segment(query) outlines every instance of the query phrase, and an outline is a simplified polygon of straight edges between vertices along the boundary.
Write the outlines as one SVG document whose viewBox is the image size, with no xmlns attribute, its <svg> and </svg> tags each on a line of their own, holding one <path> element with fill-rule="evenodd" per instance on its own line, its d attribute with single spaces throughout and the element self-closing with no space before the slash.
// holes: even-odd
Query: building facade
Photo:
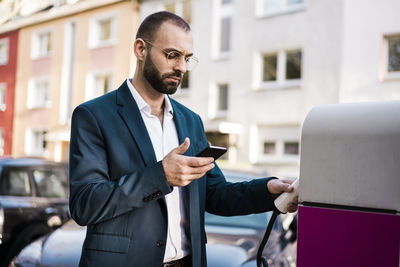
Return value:
<svg viewBox="0 0 400 267">
<path fill-rule="evenodd" d="M 15 27 L 19 28 L 18 62 L 13 139 L 13 156 L 34 156 L 50 158 L 59 161 L 68 161 L 69 154 L 70 120 L 74 107 L 85 101 L 103 94 L 117 87 L 132 73 L 135 63 L 132 59 L 131 51 L 138 20 L 136 3 L 129 1 L 105 0 L 99 1 L 75 1 L 71 4 L 60 5 L 15 21 Z M 8 27 L 13 25 L 9 22 Z"/>
<path fill-rule="evenodd" d="M 195 53 L 201 62 L 189 75 L 189 86 L 174 96 L 177 100 L 190 107 L 201 115 L 210 141 L 215 144 L 229 147 L 228 166 L 250 167 L 265 170 L 270 174 L 290 178 L 298 176 L 301 126 L 308 112 L 316 105 L 350 102 L 400 100 L 400 40 L 400 25 L 395 11 L 400 9 L 400 4 L 397 0 L 371 1 L 360 1 L 301 0 L 291 1 L 259 0 L 191 0 L 191 25 L 194 37 Z M 141 6 L 141 17 L 155 10 L 166 9 L 174 3 L 182 6 L 186 1 L 144 1 Z"/>
<path fill-rule="evenodd" d="M 309 111 L 316 105 L 351 102 L 400 100 L 400 29 L 396 11 L 400 9 L 400 3 L 395 0 L 369 1 L 355 0 L 351 1 L 309 0 L 282 1 L 270 0 L 151 0 L 139 1 L 93 0 L 75 1 L 55 1 L 60 4 L 48 10 L 32 14 L 0 28 L 2 34 L 19 28 L 18 64 L 13 139 L 13 156 L 29 155 L 44 156 L 58 160 L 67 160 L 70 128 L 69 121 L 73 108 L 80 103 L 117 87 L 127 77 L 133 74 L 135 63 L 132 47 L 137 26 L 148 14 L 161 10 L 168 10 L 185 18 L 191 25 L 194 38 L 194 53 L 201 61 L 197 68 L 185 75 L 180 89 L 173 97 L 201 115 L 208 138 L 212 144 L 229 147 L 229 153 L 221 163 L 229 166 L 258 169 L 282 177 L 294 177 L 298 176 L 301 125 Z"/>
<path fill-rule="evenodd" d="M 0 34 L 0 156 L 7 156 L 12 154 L 12 137 L 13 129 L 14 107 L 15 84 L 16 80 L 17 55 L 18 39 L 18 31 L 13 31 L 8 33 Z"/>
</svg>

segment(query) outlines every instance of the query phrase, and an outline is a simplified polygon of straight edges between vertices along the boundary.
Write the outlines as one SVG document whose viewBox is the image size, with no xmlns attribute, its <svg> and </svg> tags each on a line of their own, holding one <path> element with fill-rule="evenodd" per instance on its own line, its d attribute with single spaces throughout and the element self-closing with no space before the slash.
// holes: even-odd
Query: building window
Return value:
<svg viewBox="0 0 400 267">
<path fill-rule="evenodd" d="M 0 39 L 0 65 L 4 65 L 8 63 L 9 45 L 9 39 L 7 38 L 2 38 L 4 39 Z"/>
<path fill-rule="evenodd" d="M 217 22 L 213 28 L 214 30 L 214 34 L 213 42 L 214 50 L 213 48 L 215 58 L 226 58 L 230 56 L 231 48 L 232 28 L 233 6 L 233 1 L 225 0 L 214 0 L 216 4 L 215 13 L 215 21 Z"/>
<path fill-rule="evenodd" d="M 221 19 L 221 28 L 220 41 L 220 45 L 219 52 L 221 53 L 225 53 L 230 51 L 230 46 L 231 24 L 231 17 L 226 17 Z"/>
<path fill-rule="evenodd" d="M 191 0 L 185 0 L 181 1 L 171 2 L 164 5 L 165 10 L 175 14 L 183 18 L 186 22 L 190 24 L 191 23 L 192 11 Z"/>
<path fill-rule="evenodd" d="M 227 116 L 228 106 L 229 108 L 229 85 L 225 83 L 221 83 L 223 84 L 217 84 L 214 86 L 212 86 L 209 95 L 209 112 L 208 112 L 210 119 L 223 118 Z"/>
<path fill-rule="evenodd" d="M 298 155 L 299 153 L 299 143 L 297 142 L 284 142 L 284 154 L 287 155 Z"/>
<path fill-rule="evenodd" d="M 52 31 L 50 30 L 42 30 L 44 31 L 34 32 L 32 36 L 32 49 L 31 51 L 32 59 L 40 58 L 49 56 L 51 54 L 52 50 Z"/>
<path fill-rule="evenodd" d="M 0 83 L 0 111 L 5 111 L 6 109 L 6 83 Z"/>
<path fill-rule="evenodd" d="M 251 149 L 251 159 L 252 162 L 260 162 L 276 164 L 287 163 L 291 164 L 294 163 L 298 164 L 299 154 L 300 127 L 295 126 L 291 127 L 256 126 L 258 127 L 251 127 L 251 132 L 250 137 L 252 141 L 250 145 Z"/>
<path fill-rule="evenodd" d="M 4 129 L 2 128 L 0 128 L 0 156 L 3 156 L 4 154 L 4 148 L 5 142 Z"/>
<path fill-rule="evenodd" d="M 305 7 L 305 0 L 256 0 L 256 15 L 259 16 L 270 16 L 288 13 L 303 10 Z"/>
<path fill-rule="evenodd" d="M 91 19 L 89 25 L 89 48 L 95 48 L 112 45 L 116 44 L 117 34 L 117 27 L 116 22 L 117 24 L 116 15 L 114 14 L 103 14 L 96 16 Z"/>
<path fill-rule="evenodd" d="M 271 53 L 262 55 L 261 66 L 261 83 L 260 87 L 265 88 L 281 86 L 299 86 L 301 81 L 302 75 L 302 50 L 293 50 L 291 51 L 284 51 L 276 53 Z"/>
<path fill-rule="evenodd" d="M 107 19 L 103 20 L 99 20 L 99 30 L 100 28 L 99 35 L 99 41 L 102 42 L 109 41 L 111 38 L 111 23 L 112 23 L 111 19 Z"/>
<path fill-rule="evenodd" d="M 46 152 L 46 147 L 47 143 L 45 137 L 47 132 L 46 130 L 38 129 L 27 129 L 26 134 L 26 136 L 25 151 L 27 155 L 38 156 L 44 156 Z"/>
<path fill-rule="evenodd" d="M 400 72 L 400 35 L 395 35 L 397 36 L 393 36 L 387 37 L 388 49 L 388 54 L 387 71 L 390 72 Z"/>
<path fill-rule="evenodd" d="M 383 51 L 383 56 L 381 72 L 381 80 L 389 79 L 387 80 L 394 79 L 400 79 L 400 33 L 395 35 L 390 35 L 384 36 Z"/>
<path fill-rule="evenodd" d="M 35 108 L 39 108 L 48 107 L 50 106 L 49 87 L 49 83 L 47 79 L 38 79 L 36 80 L 32 80 L 29 85 L 28 90 L 28 108 L 32 109 Z"/>
<path fill-rule="evenodd" d="M 266 155 L 272 155 L 276 153 L 275 142 L 266 141 L 265 143 L 264 141 L 263 148 L 263 154 Z"/>
<path fill-rule="evenodd" d="M 276 81 L 277 79 L 277 54 L 273 54 L 271 55 L 264 55 L 263 58 L 263 81 Z"/>
<path fill-rule="evenodd" d="M 226 112 L 228 109 L 228 84 L 222 84 L 218 85 L 218 112 Z"/>
<path fill-rule="evenodd" d="M 110 81 L 111 83 L 111 75 L 106 74 L 104 75 L 96 75 L 95 77 L 94 90 L 96 95 L 101 95 L 105 94 L 110 91 L 111 86 Z"/>
<path fill-rule="evenodd" d="M 88 77 L 86 95 L 86 100 L 88 100 L 105 94 L 111 91 L 112 85 L 112 75 L 109 73 L 92 73 L 88 75 Z"/>
<path fill-rule="evenodd" d="M 301 77 L 301 51 L 297 50 L 298 51 L 288 51 L 286 54 L 286 65 L 285 76 L 286 80 L 300 79 Z"/>
</svg>

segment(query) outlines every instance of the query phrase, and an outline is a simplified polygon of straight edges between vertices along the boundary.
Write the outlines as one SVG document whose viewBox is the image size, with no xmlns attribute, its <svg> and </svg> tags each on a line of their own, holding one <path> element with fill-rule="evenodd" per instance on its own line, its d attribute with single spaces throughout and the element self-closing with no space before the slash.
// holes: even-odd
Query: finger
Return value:
<svg viewBox="0 0 400 267">
<path fill-rule="evenodd" d="M 191 168 L 187 171 L 190 172 L 187 174 L 192 174 L 196 175 L 200 174 L 204 175 L 205 173 L 213 168 L 214 168 L 215 165 L 212 163 L 206 165 L 205 166 L 197 167 L 189 167 Z"/>
<path fill-rule="evenodd" d="M 185 153 L 189 147 L 190 145 L 190 139 L 187 137 L 186 137 L 183 143 L 175 149 L 176 153 L 181 154 L 181 155 Z"/>
<path fill-rule="evenodd" d="M 291 192 L 293 190 L 293 186 L 289 183 L 287 183 L 281 180 L 279 180 L 280 182 L 277 186 L 278 190 L 281 192 Z"/>
<path fill-rule="evenodd" d="M 285 183 L 291 184 L 295 181 L 293 180 L 285 179 L 281 179 L 279 180 Z"/>
<path fill-rule="evenodd" d="M 187 157 L 187 165 L 191 167 L 199 167 L 203 166 L 208 165 L 214 162 L 214 158 L 210 157 Z"/>
</svg>

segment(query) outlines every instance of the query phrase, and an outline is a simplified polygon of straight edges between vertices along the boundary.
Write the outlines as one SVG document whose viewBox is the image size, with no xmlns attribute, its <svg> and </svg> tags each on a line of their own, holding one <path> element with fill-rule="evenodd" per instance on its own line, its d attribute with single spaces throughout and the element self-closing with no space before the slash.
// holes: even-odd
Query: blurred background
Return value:
<svg viewBox="0 0 400 267">
<path fill-rule="evenodd" d="M 209 141 L 214 145 L 229 147 L 229 151 L 220 162 L 222 166 L 253 170 L 284 178 L 298 177 L 301 124 L 314 105 L 350 102 L 400 100 L 400 0 L 156 0 L 0 0 L 0 157 L 42 157 L 60 162 L 68 161 L 71 113 L 76 105 L 115 89 L 128 77 L 132 77 L 136 62 L 132 49 L 138 25 L 147 15 L 156 11 L 167 10 L 182 16 L 191 25 L 194 37 L 194 52 L 201 62 L 193 71 L 186 73 L 178 92 L 172 97 L 197 112 L 202 118 Z"/>
</svg>

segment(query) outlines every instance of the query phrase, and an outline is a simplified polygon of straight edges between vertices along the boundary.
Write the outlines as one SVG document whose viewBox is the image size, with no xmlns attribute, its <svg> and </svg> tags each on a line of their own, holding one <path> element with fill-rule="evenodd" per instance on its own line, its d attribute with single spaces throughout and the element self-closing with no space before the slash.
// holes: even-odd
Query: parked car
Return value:
<svg viewBox="0 0 400 267">
<path fill-rule="evenodd" d="M 267 213 L 254 214 L 243 216 L 218 216 L 207 213 L 205 215 L 205 224 L 207 236 L 207 263 L 208 267 L 219 267 L 228 266 L 233 267 L 238 266 L 255 267 L 258 248 L 273 212 L 265 212 Z M 263 253 L 267 260 L 270 267 L 278 266 L 281 267 L 287 267 L 296 266 L 297 238 L 297 218 L 293 215 L 289 214 L 278 216 Z M 262 177 L 256 174 L 224 170 L 224 174 L 229 182 L 239 182 L 255 178 Z"/>
<path fill-rule="evenodd" d="M 0 266 L 7 266 L 14 257 L 28 244 L 39 237 L 50 232 L 60 226 L 70 218 L 68 206 L 68 171 L 67 164 L 58 163 L 41 159 L 27 158 L 4 158 L 0 160 Z"/>
<path fill-rule="evenodd" d="M 255 259 L 259 243 L 262 239 L 270 217 L 272 213 L 268 212 L 259 214 L 243 216 L 225 217 L 213 215 L 207 213 L 205 218 L 207 237 L 207 261 L 208 267 L 256 266 Z M 78 225 L 72 220 L 71 220 L 52 233 L 45 236 L 39 239 L 25 247 L 13 262 L 13 266 L 54 266 L 75 267 L 79 265 L 80 255 L 86 232 L 86 227 L 82 227 Z M 295 228 L 283 227 L 283 221 L 278 217 L 264 252 L 268 259 L 270 266 L 295 266 L 296 256 L 296 247 Z M 224 170 L 227 180 L 233 182 L 247 180 L 258 176 L 251 174 Z"/>
</svg>

